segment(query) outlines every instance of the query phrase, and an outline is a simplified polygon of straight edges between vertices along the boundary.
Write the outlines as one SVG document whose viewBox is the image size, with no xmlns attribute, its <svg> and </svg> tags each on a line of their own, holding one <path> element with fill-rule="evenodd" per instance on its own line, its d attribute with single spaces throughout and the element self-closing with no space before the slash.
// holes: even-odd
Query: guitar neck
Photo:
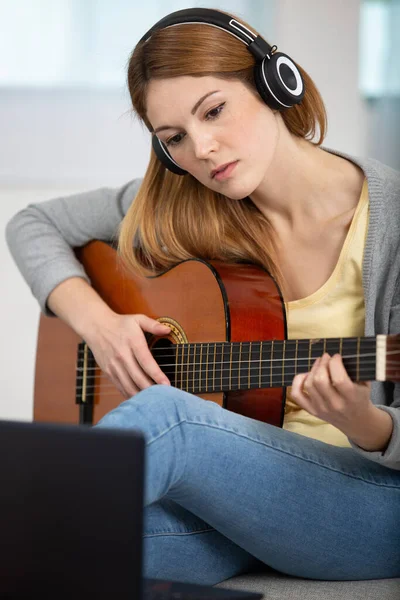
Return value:
<svg viewBox="0 0 400 600">
<path fill-rule="evenodd" d="M 400 352 L 400 335 L 379 335 L 375 337 L 339 338 L 237 342 L 170 343 L 164 338 L 160 338 L 161 344 L 154 345 L 151 350 L 153 356 L 173 386 L 194 394 L 235 391 L 265 388 L 278 388 L 291 386 L 295 375 L 310 371 L 315 360 L 326 352 L 331 355 L 340 354 L 345 368 L 352 381 L 400 381 L 400 372 L 398 356 Z M 84 342 L 79 345 L 78 354 L 77 386 L 81 389 L 84 383 L 85 378 L 94 377 L 95 363 L 93 355 Z"/>
<path fill-rule="evenodd" d="M 244 342 L 214 342 L 179 344 L 168 347 L 152 348 L 153 355 L 174 386 L 192 393 L 229 391 L 290 386 L 296 374 L 310 371 L 315 360 L 327 351 L 330 355 L 341 354 L 347 373 L 353 381 L 386 380 L 386 339 L 391 336 L 382 335 L 375 337 L 351 338 L 332 338 L 313 340 L 279 340 Z"/>
</svg>

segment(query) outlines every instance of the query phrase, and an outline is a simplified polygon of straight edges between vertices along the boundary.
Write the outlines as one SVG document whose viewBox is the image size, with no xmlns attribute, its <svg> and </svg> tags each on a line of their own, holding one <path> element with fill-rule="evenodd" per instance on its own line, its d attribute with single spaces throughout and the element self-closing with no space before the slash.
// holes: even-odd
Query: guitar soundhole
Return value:
<svg viewBox="0 0 400 600">
<path fill-rule="evenodd" d="M 175 373 L 176 351 L 176 346 L 169 338 L 158 338 L 151 346 L 151 351 L 162 371 L 166 374 L 172 385 L 175 385 Z"/>
</svg>

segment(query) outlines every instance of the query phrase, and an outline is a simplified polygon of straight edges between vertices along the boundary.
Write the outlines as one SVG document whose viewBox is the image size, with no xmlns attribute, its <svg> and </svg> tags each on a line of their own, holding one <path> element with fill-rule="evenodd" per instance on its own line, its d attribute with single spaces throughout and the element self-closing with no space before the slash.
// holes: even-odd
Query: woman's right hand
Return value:
<svg viewBox="0 0 400 600">
<path fill-rule="evenodd" d="M 155 384 L 163 384 L 170 385 L 170 381 L 160 368 L 150 352 L 144 332 L 148 332 L 157 336 L 168 335 L 170 328 L 147 316 L 140 314 L 122 315 L 112 312 L 105 322 L 85 336 L 85 340 L 93 353 L 96 363 L 125 398 L 129 398 L 141 390 Z"/>
</svg>

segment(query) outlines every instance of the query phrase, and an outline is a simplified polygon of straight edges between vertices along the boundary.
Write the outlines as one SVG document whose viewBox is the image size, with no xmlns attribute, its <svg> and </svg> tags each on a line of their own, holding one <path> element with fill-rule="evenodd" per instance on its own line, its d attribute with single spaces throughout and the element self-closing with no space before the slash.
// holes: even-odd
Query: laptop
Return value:
<svg viewBox="0 0 400 600">
<path fill-rule="evenodd" d="M 264 598 L 261 594 L 170 581 L 145 579 L 142 574 L 143 556 L 143 500 L 145 461 L 145 441 L 141 432 L 93 428 L 77 425 L 0 421 L 0 598 L 17 598 L 92 599 L 97 598 L 147 600 L 245 599 L 254 600 Z"/>
</svg>

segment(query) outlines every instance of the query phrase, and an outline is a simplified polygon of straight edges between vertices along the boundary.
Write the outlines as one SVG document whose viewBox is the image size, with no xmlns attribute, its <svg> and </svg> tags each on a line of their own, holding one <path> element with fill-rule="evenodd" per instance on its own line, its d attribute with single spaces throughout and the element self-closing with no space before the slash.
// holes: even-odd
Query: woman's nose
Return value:
<svg viewBox="0 0 400 600">
<path fill-rule="evenodd" d="M 213 135 L 207 134 L 197 135 L 193 138 L 193 145 L 194 151 L 196 158 L 201 159 L 208 158 L 210 153 L 214 152 L 218 149 L 218 145 L 217 141 Z"/>
</svg>

